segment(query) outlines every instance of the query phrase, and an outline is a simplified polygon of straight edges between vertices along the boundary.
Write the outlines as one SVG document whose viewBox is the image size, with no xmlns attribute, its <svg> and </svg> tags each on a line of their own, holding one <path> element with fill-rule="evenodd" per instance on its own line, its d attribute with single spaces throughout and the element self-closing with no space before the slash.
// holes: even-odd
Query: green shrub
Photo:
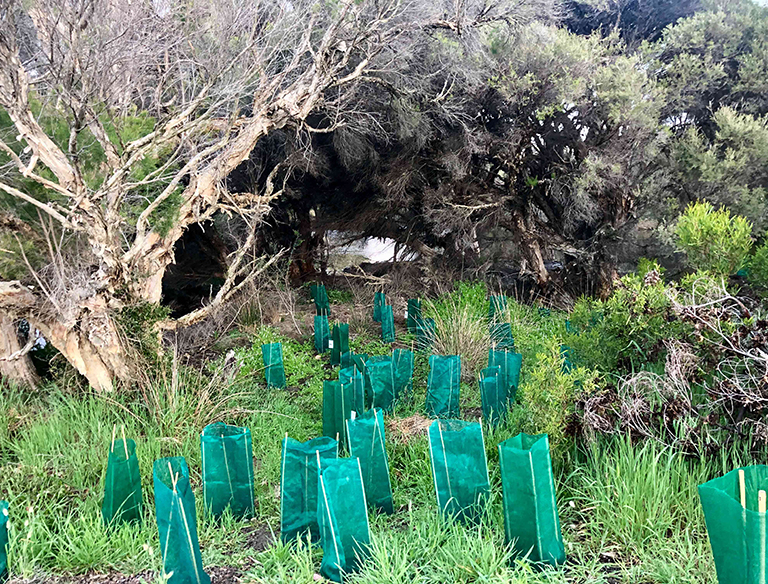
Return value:
<svg viewBox="0 0 768 584">
<path fill-rule="evenodd" d="M 766 242 L 756 248 L 753 255 L 747 261 L 748 272 L 747 279 L 750 284 L 763 295 L 768 293 L 768 242 Z"/>
<path fill-rule="evenodd" d="M 537 354 L 535 363 L 526 363 L 527 371 L 525 379 L 522 383 L 517 395 L 519 407 L 515 408 L 514 413 L 523 430 L 529 433 L 548 433 L 553 449 L 566 443 L 566 430 L 570 417 L 574 414 L 576 401 L 585 393 L 593 392 L 599 375 L 593 370 L 579 365 L 566 373 L 563 366 L 564 358 L 560 349 L 560 340 L 552 336 L 545 351 Z"/>
<path fill-rule="evenodd" d="M 741 267 L 752 246 L 751 234 L 752 225 L 745 217 L 731 215 L 730 211 L 724 208 L 717 210 L 708 202 L 698 202 L 690 205 L 678 221 L 676 228 L 677 241 L 680 248 L 685 252 L 692 267 L 725 276 L 733 274 Z"/>
<path fill-rule="evenodd" d="M 570 345 L 584 364 L 607 373 L 618 369 L 620 373 L 632 372 L 663 360 L 663 339 L 680 338 L 688 330 L 687 326 L 676 318 L 672 311 L 670 300 L 667 296 L 667 286 L 660 278 L 642 277 L 638 274 L 631 274 L 622 278 L 611 296 L 605 301 L 584 297 L 577 302 L 571 317 L 572 328 L 575 332 L 565 336 L 566 344 Z"/>
</svg>

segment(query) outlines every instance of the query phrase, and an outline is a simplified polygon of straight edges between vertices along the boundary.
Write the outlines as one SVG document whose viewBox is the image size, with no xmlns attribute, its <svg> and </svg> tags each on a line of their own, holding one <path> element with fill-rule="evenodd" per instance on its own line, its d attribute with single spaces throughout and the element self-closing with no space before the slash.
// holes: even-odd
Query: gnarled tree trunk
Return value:
<svg viewBox="0 0 768 584">
<path fill-rule="evenodd" d="M 17 323 L 9 313 L 2 311 L 0 315 L 0 375 L 3 379 L 27 386 L 34 386 L 39 382 L 39 378 L 28 354 L 27 347 L 21 347 L 17 332 L 18 328 Z"/>
</svg>

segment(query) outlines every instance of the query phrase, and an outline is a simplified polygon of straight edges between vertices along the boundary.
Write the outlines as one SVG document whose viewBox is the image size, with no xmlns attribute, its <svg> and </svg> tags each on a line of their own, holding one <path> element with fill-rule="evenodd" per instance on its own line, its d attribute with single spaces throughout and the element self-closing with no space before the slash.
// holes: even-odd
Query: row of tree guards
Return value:
<svg viewBox="0 0 768 584">
<path fill-rule="evenodd" d="M 323 547 L 321 574 L 336 582 L 358 570 L 367 557 L 371 540 L 368 509 L 390 514 L 395 512 L 386 446 L 384 413 L 391 413 L 397 400 L 412 394 L 413 351 L 398 349 L 391 356 L 369 357 L 348 351 L 348 329 L 339 328 L 339 380 L 326 382 L 323 397 L 323 436 L 302 443 L 285 436 L 282 445 L 280 494 L 281 538 L 285 543 L 305 538 Z M 458 412 L 460 357 L 431 355 L 426 410 L 437 418 L 428 429 L 429 458 L 439 513 L 465 524 L 476 524 L 489 510 L 491 490 L 482 423 L 453 419 Z M 506 542 L 517 555 L 542 564 L 558 565 L 565 561 L 547 434 L 532 436 L 522 433 L 497 445 Z M 768 465 L 741 468 L 698 486 L 720 584 L 766 584 L 766 491 L 768 487 Z M 158 459 L 153 463 L 153 486 L 163 570 L 169 584 L 209 584 L 211 579 L 204 571 L 198 542 L 195 497 L 190 484 L 189 469 L 183 456 Z M 251 517 L 255 511 L 252 445 L 250 429 L 218 423 L 206 426 L 200 435 L 203 495 L 206 510 L 216 518 L 229 509 L 236 517 Z M 102 509 L 103 520 L 107 526 L 143 521 L 144 507 L 136 443 L 114 427 L 108 455 Z M 516 394 L 521 367 L 521 355 L 496 348 L 489 351 L 489 365 L 480 376 L 481 393 L 492 396 L 483 400 L 483 412 L 488 423 L 498 423 Z M 276 343 L 262 346 L 268 386 L 285 386 L 281 346 Z M 7 574 L 8 503 L 0 500 L 0 574 Z M 502 300 L 491 300 L 489 314 L 494 320 Z"/>
</svg>

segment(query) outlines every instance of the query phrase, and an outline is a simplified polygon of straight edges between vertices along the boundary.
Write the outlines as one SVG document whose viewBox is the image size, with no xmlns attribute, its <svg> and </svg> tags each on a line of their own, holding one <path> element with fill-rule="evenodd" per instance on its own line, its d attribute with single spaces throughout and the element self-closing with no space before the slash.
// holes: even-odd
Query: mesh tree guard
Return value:
<svg viewBox="0 0 768 584">
<path fill-rule="evenodd" d="M 325 285 L 321 284 L 317 285 L 313 284 L 311 287 L 311 294 L 315 304 L 317 315 L 325 315 L 326 317 L 330 316 L 330 304 Z"/>
<path fill-rule="evenodd" d="M 768 576 L 767 560 L 768 546 L 765 505 L 765 493 L 768 489 L 768 466 L 757 465 L 740 468 L 705 483 L 698 487 L 715 564 L 719 584 L 766 584 Z"/>
<path fill-rule="evenodd" d="M 492 344 L 498 349 L 505 350 L 514 351 L 515 347 L 514 338 L 511 331 L 511 327 L 510 323 L 491 323 L 489 326 L 489 330 Z"/>
<path fill-rule="evenodd" d="M 330 360 L 331 365 L 340 365 L 343 367 L 349 367 L 351 364 L 351 354 L 349 344 L 349 324 L 345 323 L 339 323 L 333 326 L 332 337 L 332 342 Z"/>
<path fill-rule="evenodd" d="M 237 517 L 253 516 L 255 509 L 253 486 L 253 467 L 252 440 L 250 430 L 244 427 L 233 426 L 220 422 L 216 422 L 205 427 L 201 435 L 202 473 L 204 500 L 206 508 L 215 517 L 220 517 L 226 508 L 230 507 L 232 514 Z"/>
<path fill-rule="evenodd" d="M 373 317 L 373 322 L 381 322 L 382 316 L 382 307 L 386 304 L 386 300 L 385 293 L 381 292 L 377 292 L 374 294 Z"/>
<path fill-rule="evenodd" d="M 366 498 L 369 505 L 389 514 L 394 512 L 388 461 L 385 445 L 385 427 L 382 409 L 376 408 L 347 421 L 350 456 L 359 458 Z"/>
<path fill-rule="evenodd" d="M 329 348 L 330 342 L 329 344 L 330 339 L 328 317 L 324 315 L 314 316 L 314 345 L 317 352 L 322 353 L 326 352 Z"/>
<path fill-rule="evenodd" d="M 503 492 L 503 503 L 506 541 L 521 556 L 528 554 L 531 561 L 557 565 L 566 561 L 558 513 L 548 438 L 546 434 L 532 436 L 521 433 L 498 445 Z"/>
<path fill-rule="evenodd" d="M 286 388 L 286 382 L 283 358 L 282 343 L 271 343 L 262 345 L 262 353 L 265 371 L 265 379 L 268 387 L 281 388 Z"/>
<path fill-rule="evenodd" d="M 325 380 L 323 386 L 322 419 L 323 435 L 332 438 L 338 438 L 342 444 L 346 444 L 345 434 L 346 430 L 345 422 L 351 415 L 353 403 L 352 384 L 342 385 L 339 380 L 329 381 Z"/>
<path fill-rule="evenodd" d="M 501 368 L 498 366 L 486 368 L 482 370 L 479 378 L 479 382 L 483 415 L 484 420 L 492 426 L 496 426 L 506 418 L 509 403 L 506 386 L 501 376 Z"/>
<path fill-rule="evenodd" d="M 407 301 L 406 322 L 408 332 L 415 333 L 417 321 L 422 318 L 422 308 L 420 299 L 410 299 Z"/>
<path fill-rule="evenodd" d="M 445 418 L 458 418 L 460 410 L 460 388 L 461 366 L 460 356 L 456 355 L 450 356 L 431 355 L 429 359 L 429 370 L 425 409 L 428 417 Z"/>
<path fill-rule="evenodd" d="M 325 577 L 336 582 L 342 582 L 343 576 L 357 571 L 362 561 L 367 557 L 370 540 L 370 531 L 360 463 L 356 457 L 320 462 L 318 521 L 320 526 L 323 555 L 320 572 Z"/>
<path fill-rule="evenodd" d="M 286 436 L 282 445 L 280 503 L 281 541 L 286 543 L 309 535 L 311 541 L 316 544 L 321 536 L 317 520 L 318 516 L 318 456 L 323 463 L 338 458 L 338 444 L 336 440 L 324 436 L 302 443 Z"/>
<path fill-rule="evenodd" d="M 115 441 L 114 434 L 109 453 L 104 488 L 104 498 L 102 506 L 102 517 L 106 525 L 130 522 L 140 522 L 143 514 L 143 505 L 141 485 L 141 477 L 136 450 L 136 446 L 134 440 L 124 438 Z"/>
<path fill-rule="evenodd" d="M 392 360 L 389 356 L 382 359 L 374 361 L 370 358 L 366 365 L 366 372 L 370 383 L 372 394 L 372 407 L 381 409 L 384 413 L 389 414 L 393 412 L 395 404 L 395 371 Z"/>
<path fill-rule="evenodd" d="M 493 322 L 503 315 L 507 307 L 507 297 L 503 295 L 490 295 L 489 302 L 488 317 L 491 322 Z"/>
<path fill-rule="evenodd" d="M 394 321 L 393 307 L 390 305 L 386 305 L 382 307 L 381 313 L 382 335 L 383 342 L 388 343 L 394 343 L 396 339 L 396 335 Z"/>
<path fill-rule="evenodd" d="M 365 409 L 370 408 L 372 403 L 372 390 L 370 386 L 370 381 L 367 374 L 367 366 L 368 354 L 358 354 L 352 353 L 352 365 L 363 375 L 364 393 L 364 401 Z"/>
<path fill-rule="evenodd" d="M 515 399 L 517 390 L 519 386 L 519 380 L 522 364 L 522 355 L 517 353 L 501 350 L 489 349 L 488 367 L 500 367 L 500 377 L 507 394 L 508 403 L 512 403 Z"/>
<path fill-rule="evenodd" d="M 8 576 L 8 570 L 7 551 L 9 540 L 8 528 L 9 514 L 9 502 L 2 500 L 4 501 L 0 501 L 0 581 L 5 581 Z"/>
<path fill-rule="evenodd" d="M 397 402 L 403 399 L 409 399 L 412 395 L 412 386 L 414 366 L 414 355 L 413 351 L 405 349 L 394 349 L 392 356 L 392 360 L 394 368 L 394 399 Z"/>
<path fill-rule="evenodd" d="M 170 584 L 210 584 L 210 579 L 203 569 L 199 546 L 196 524 L 195 500 L 189 481 L 189 471 L 184 457 L 173 457 L 156 460 L 153 466 L 153 476 L 155 503 L 160 545 L 163 562 L 163 572 L 172 576 L 166 581 Z"/>
<path fill-rule="evenodd" d="M 362 373 L 358 371 L 356 366 L 340 369 L 339 376 L 339 382 L 344 386 L 351 384 L 351 389 L 349 389 L 351 396 L 351 400 L 352 404 L 351 409 L 358 414 L 362 414 L 366 410 L 365 397 L 365 388 L 364 377 Z"/>
<path fill-rule="evenodd" d="M 490 495 L 490 485 L 482 429 L 480 423 L 458 420 L 436 420 L 429 426 L 428 435 L 432 472 L 438 507 L 441 513 L 463 522 L 473 523 L 479 519 L 484 511 Z"/>
<path fill-rule="evenodd" d="M 436 330 L 435 320 L 431 318 L 424 318 L 416 321 L 416 327 L 415 331 L 416 335 L 416 350 L 423 351 L 429 350 L 432 346 L 435 338 Z"/>
</svg>

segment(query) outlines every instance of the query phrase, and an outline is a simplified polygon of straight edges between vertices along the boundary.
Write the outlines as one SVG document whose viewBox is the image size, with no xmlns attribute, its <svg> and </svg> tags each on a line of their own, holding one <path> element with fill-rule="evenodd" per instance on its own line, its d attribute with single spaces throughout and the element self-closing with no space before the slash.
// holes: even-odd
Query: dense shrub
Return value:
<svg viewBox="0 0 768 584">
<path fill-rule="evenodd" d="M 678 245 L 685 252 L 692 267 L 725 276 L 733 274 L 741 267 L 752 246 L 751 233 L 753 227 L 747 219 L 738 215 L 734 216 L 725 208 L 716 211 L 709 202 L 698 202 L 690 205 L 678 221 L 676 228 Z"/>
</svg>

